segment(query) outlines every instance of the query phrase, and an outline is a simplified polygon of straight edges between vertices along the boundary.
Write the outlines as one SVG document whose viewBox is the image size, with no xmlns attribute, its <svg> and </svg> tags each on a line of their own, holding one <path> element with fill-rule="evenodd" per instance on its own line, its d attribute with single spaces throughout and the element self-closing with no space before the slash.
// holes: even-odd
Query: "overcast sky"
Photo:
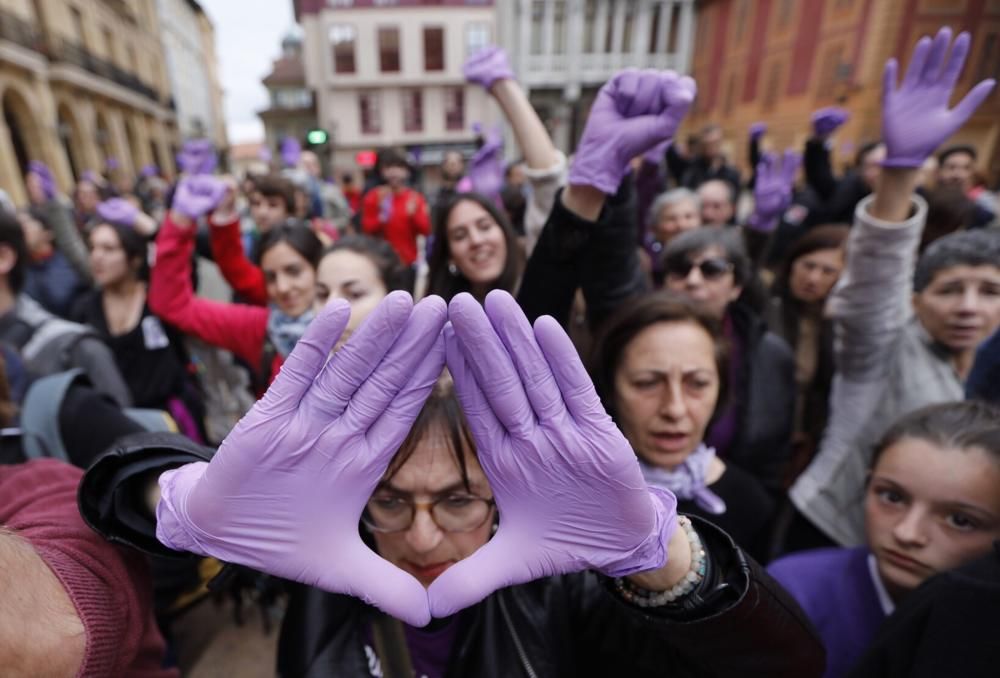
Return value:
<svg viewBox="0 0 1000 678">
<path fill-rule="evenodd" d="M 216 50 L 220 64 L 220 74 L 224 95 L 227 130 L 230 143 L 264 140 L 263 126 L 255 112 L 267 106 L 268 98 L 261 80 L 270 70 L 273 60 L 279 56 L 281 39 L 295 26 L 291 0 L 257 0 L 253 2 L 237 2 L 233 0 L 199 0 L 202 6 L 212 20 L 215 31 Z"/>
</svg>

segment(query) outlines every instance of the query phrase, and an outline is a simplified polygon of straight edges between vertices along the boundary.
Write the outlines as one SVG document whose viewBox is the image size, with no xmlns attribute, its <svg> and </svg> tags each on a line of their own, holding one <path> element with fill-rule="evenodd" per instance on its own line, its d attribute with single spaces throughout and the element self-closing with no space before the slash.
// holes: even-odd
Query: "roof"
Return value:
<svg viewBox="0 0 1000 678">
<path fill-rule="evenodd" d="M 232 144 L 230 148 L 230 158 L 235 161 L 240 160 L 257 160 L 260 156 L 260 150 L 265 145 L 261 142 L 249 142 L 243 143 Z"/>
<path fill-rule="evenodd" d="M 305 70 L 301 57 L 293 56 L 283 56 L 273 62 L 272 70 L 262 81 L 265 86 L 288 84 L 305 84 Z"/>
</svg>

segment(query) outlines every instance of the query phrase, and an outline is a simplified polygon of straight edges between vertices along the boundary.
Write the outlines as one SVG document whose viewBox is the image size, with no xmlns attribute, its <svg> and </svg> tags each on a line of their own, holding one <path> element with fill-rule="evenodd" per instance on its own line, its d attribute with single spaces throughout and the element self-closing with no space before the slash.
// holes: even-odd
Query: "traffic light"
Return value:
<svg viewBox="0 0 1000 678">
<path fill-rule="evenodd" d="M 327 143 L 329 136 L 326 130 L 320 129 L 313 129 L 307 132 L 306 139 L 309 145 L 314 146 L 319 146 Z"/>
</svg>

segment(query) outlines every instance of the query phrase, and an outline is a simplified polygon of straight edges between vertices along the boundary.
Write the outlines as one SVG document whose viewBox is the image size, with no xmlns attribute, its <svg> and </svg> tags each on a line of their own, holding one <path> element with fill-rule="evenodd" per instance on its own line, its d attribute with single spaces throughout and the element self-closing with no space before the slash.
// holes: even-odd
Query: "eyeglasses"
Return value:
<svg viewBox="0 0 1000 678">
<path fill-rule="evenodd" d="M 668 277 L 679 280 L 686 279 L 694 268 L 698 268 L 703 278 L 710 280 L 718 279 L 734 269 L 733 263 L 722 257 L 714 257 L 695 262 L 685 259 L 668 263 L 666 271 Z"/>
<path fill-rule="evenodd" d="M 445 532 L 469 532 L 482 526 L 490 517 L 495 504 L 494 500 L 466 494 L 452 494 L 429 502 L 417 502 L 393 495 L 373 496 L 367 504 L 361 519 L 363 524 L 373 532 L 384 533 L 394 533 L 406 531 L 411 527 L 418 508 L 429 510 L 432 519 L 439 529 Z"/>
</svg>

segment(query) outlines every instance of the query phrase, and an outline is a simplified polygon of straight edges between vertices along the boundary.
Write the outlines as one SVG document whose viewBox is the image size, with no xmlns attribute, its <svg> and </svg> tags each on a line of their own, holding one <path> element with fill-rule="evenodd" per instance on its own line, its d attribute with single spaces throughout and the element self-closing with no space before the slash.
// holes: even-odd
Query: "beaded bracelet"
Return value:
<svg viewBox="0 0 1000 678">
<path fill-rule="evenodd" d="M 651 591 L 641 588 L 624 578 L 615 578 L 614 583 L 615 588 L 619 595 L 629 603 L 642 607 L 658 607 L 677 601 L 692 592 L 704 578 L 706 573 L 706 554 L 700 537 L 695 530 L 690 520 L 685 516 L 678 516 L 678 526 L 684 530 L 689 542 L 691 551 L 691 564 L 689 570 L 676 585 L 665 591 Z"/>
</svg>

